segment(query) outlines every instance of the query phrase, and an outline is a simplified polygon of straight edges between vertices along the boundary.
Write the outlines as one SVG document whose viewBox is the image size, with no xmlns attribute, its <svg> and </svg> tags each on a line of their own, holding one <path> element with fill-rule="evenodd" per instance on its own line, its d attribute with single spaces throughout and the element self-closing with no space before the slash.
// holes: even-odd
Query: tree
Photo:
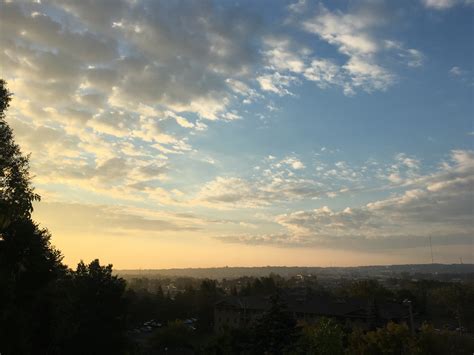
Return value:
<svg viewBox="0 0 474 355">
<path fill-rule="evenodd" d="M 468 354 L 472 354 L 474 350 L 474 338 L 467 334 L 461 334 L 457 332 L 442 330 L 437 330 L 428 324 L 423 324 L 420 330 L 418 342 L 421 354 L 426 355 L 437 355 L 450 354 L 455 355 Z"/>
<path fill-rule="evenodd" d="M 50 245 L 50 235 L 45 229 L 41 229 L 30 219 L 15 220 L 3 232 L 3 239 L 0 243 L 0 350 L 1 354 L 18 354 L 36 352 L 48 348 L 52 327 L 53 311 L 55 300 L 51 292 L 57 279 L 65 272 L 65 268 L 61 263 L 62 255 Z"/>
<path fill-rule="evenodd" d="M 286 305 L 281 298 L 281 297 L 277 292 L 271 299 L 271 305 L 269 310 L 260 318 L 255 326 L 254 332 L 255 336 L 254 347 L 254 352 L 261 354 L 282 354 L 293 347 L 296 339 L 296 322 L 293 316 L 288 311 Z"/>
<path fill-rule="evenodd" d="M 31 183 L 31 179 L 29 173 L 29 162 L 28 157 L 23 155 L 18 145 L 14 142 L 13 133 L 6 120 L 6 111 L 9 107 L 12 95 L 7 89 L 5 81 L 0 78 L 0 234 L 5 229 L 10 222 L 19 219 L 26 218 L 30 218 L 33 207 L 33 202 L 41 198 L 35 193 Z"/>
<path fill-rule="evenodd" d="M 197 296 L 196 304 L 197 308 L 198 326 L 199 331 L 206 330 L 208 331 L 212 329 L 214 317 L 214 305 L 217 300 L 223 295 L 222 291 L 217 287 L 217 282 L 214 280 L 207 280 L 202 280 Z"/>
<path fill-rule="evenodd" d="M 169 322 L 167 326 L 156 331 L 150 340 L 151 345 L 153 349 L 158 351 L 162 351 L 168 348 L 176 350 L 179 349 L 193 349 L 193 341 L 194 335 L 191 329 L 187 326 L 181 321 L 175 320 L 177 321 Z"/>
<path fill-rule="evenodd" d="M 356 330 L 351 335 L 349 343 L 349 354 L 365 355 L 380 354 L 380 355 L 387 354 L 414 355 L 420 352 L 417 346 L 416 339 L 412 336 L 408 327 L 406 324 L 398 324 L 390 322 L 384 327 L 364 334 L 361 332 Z"/>
<path fill-rule="evenodd" d="M 438 287 L 430 292 L 430 303 L 438 314 L 447 318 L 454 320 L 457 327 L 467 327 L 471 330 L 473 329 L 474 310 L 472 306 L 472 302 L 474 295 L 474 286 L 471 284 L 451 284 Z"/>
<path fill-rule="evenodd" d="M 43 352 L 49 345 L 51 326 L 51 310 L 53 306 L 49 293 L 52 285 L 65 270 L 60 252 L 50 245 L 50 234 L 31 220 L 34 200 L 39 200 L 39 196 L 35 194 L 30 180 L 28 158 L 22 154 L 18 145 L 14 142 L 12 130 L 6 121 L 6 111 L 10 105 L 11 95 L 6 86 L 5 81 L 0 79 L 0 286 L 0 353 L 5 354 L 17 354 L 37 352 Z"/>
<path fill-rule="evenodd" d="M 101 354 L 108 353 L 119 354 L 124 352 L 125 345 L 125 281 L 117 276 L 113 275 L 112 265 L 102 266 L 97 259 L 86 265 L 81 261 L 78 265 L 76 270 L 69 273 L 68 277 L 62 280 L 62 287 L 65 291 L 58 312 L 57 326 L 55 335 L 59 353 L 70 354 Z"/>
<path fill-rule="evenodd" d="M 367 280 L 360 280 L 352 282 L 348 288 L 347 287 L 347 291 L 350 297 L 357 297 L 367 299 L 372 299 L 380 301 L 380 300 L 384 300 L 392 296 L 391 292 L 382 285 L 376 280 L 372 279 Z"/>
<path fill-rule="evenodd" d="M 304 354 L 333 355 L 344 354 L 344 343 L 343 345 L 344 333 L 340 326 L 333 320 L 326 318 L 321 318 L 316 325 L 307 325 L 302 329 L 302 333 L 297 346 L 298 350 L 297 353 Z"/>
<path fill-rule="evenodd" d="M 75 271 L 69 270 L 63 265 L 61 253 L 50 244 L 51 235 L 32 220 L 33 202 L 40 199 L 34 191 L 29 173 L 28 157 L 23 155 L 18 145 L 14 142 L 13 133 L 6 120 L 6 111 L 10 104 L 11 94 L 6 87 L 5 81 L 0 79 L 0 354 L 43 354 L 47 353 L 76 354 L 112 353 L 117 354 L 124 352 L 124 299 L 125 281 L 112 274 L 112 265 L 101 266 L 97 259 L 87 265 L 81 262 Z"/>
</svg>

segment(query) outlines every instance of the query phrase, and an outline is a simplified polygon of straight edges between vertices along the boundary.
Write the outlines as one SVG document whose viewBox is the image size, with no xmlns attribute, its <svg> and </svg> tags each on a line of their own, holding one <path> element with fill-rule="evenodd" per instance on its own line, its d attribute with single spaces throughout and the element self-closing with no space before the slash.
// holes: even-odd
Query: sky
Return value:
<svg viewBox="0 0 474 355">
<path fill-rule="evenodd" d="M 377 264 L 431 263 L 430 240 L 435 263 L 473 263 L 474 206 L 473 95 L 474 75 L 473 0 L 365 1 L 240 1 L 44 0 L 40 1 L 0 1 L 0 75 L 14 94 L 7 118 L 24 153 L 29 153 L 34 186 L 43 199 L 35 205 L 34 219 L 51 232 L 53 244 L 62 251 L 68 265 L 97 258 L 120 269 L 275 265 L 342 266 Z"/>
</svg>

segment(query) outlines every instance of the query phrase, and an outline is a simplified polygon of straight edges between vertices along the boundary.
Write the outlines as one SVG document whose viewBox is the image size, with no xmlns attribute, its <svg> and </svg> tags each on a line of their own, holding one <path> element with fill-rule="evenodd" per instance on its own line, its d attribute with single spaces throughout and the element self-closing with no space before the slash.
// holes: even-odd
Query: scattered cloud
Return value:
<svg viewBox="0 0 474 355">
<path fill-rule="evenodd" d="M 221 4 L 205 1 L 182 3 L 119 0 L 115 1 L 50 1 L 38 2 L 1 2 L 0 7 L 0 35 L 2 72 L 15 96 L 8 119 L 24 152 L 33 152 L 31 163 L 37 187 L 56 201 L 56 214 L 77 213 L 99 228 L 100 221 L 104 221 L 103 233 L 115 233 L 120 229 L 151 233 L 156 230 L 173 231 L 198 231 L 202 226 L 218 224 L 251 230 L 255 235 L 229 236 L 221 240 L 256 244 L 344 246 L 346 242 L 362 245 L 416 244 L 428 235 L 445 240 L 464 240 L 473 230 L 467 219 L 472 210 L 472 152 L 456 150 L 438 171 L 429 173 L 418 157 L 400 153 L 388 162 L 372 160 L 357 164 L 337 149 L 319 148 L 317 152 L 294 152 L 297 146 L 283 145 L 270 153 L 263 150 L 247 153 L 236 165 L 233 157 L 241 153 L 240 147 L 229 147 L 229 126 L 236 127 L 235 134 L 256 129 L 263 120 L 266 128 L 282 129 L 269 118 L 281 118 L 286 112 L 281 100 L 298 98 L 298 89 L 307 85 L 324 90 L 334 89 L 348 95 L 386 91 L 403 77 L 399 72 L 422 67 L 427 59 L 424 52 L 398 35 L 381 6 L 364 3 L 337 9 L 300 0 L 286 6 L 274 22 L 263 14 L 235 3 Z M 351 207 L 339 210 L 342 195 L 387 190 L 365 206 L 354 201 Z M 274 234 L 262 229 L 244 213 L 243 209 L 272 211 L 269 223 L 280 230 Z M 425 7 L 440 10 L 473 3 L 465 0 L 423 0 Z M 453 65 L 448 75 L 461 79 L 471 74 L 468 69 Z M 244 217 L 234 220 L 219 215 L 230 209 Z M 201 217 L 186 210 L 210 212 L 219 216 L 214 218 Z M 166 214 L 157 210 L 163 207 L 188 211 Z M 251 150 L 264 144 L 243 148 Z"/>
<path fill-rule="evenodd" d="M 413 186 L 401 193 L 388 198 L 372 202 L 362 207 L 346 208 L 337 212 L 326 206 L 311 210 L 286 213 L 275 217 L 275 222 L 283 227 L 286 231 L 276 235 L 232 236 L 227 239 L 220 237 L 223 241 L 259 244 L 266 243 L 291 246 L 312 245 L 324 245 L 332 247 L 343 247 L 346 242 L 348 247 L 373 248 L 377 249 L 382 248 L 405 247 L 423 245 L 428 237 L 432 237 L 441 243 L 470 243 L 474 229 L 472 221 L 473 208 L 474 162 L 474 151 L 453 151 L 449 162 L 445 163 L 437 172 L 420 178 Z M 418 164 L 405 157 L 400 157 L 401 162 L 412 167 Z"/>
<path fill-rule="evenodd" d="M 474 3 L 472 0 L 422 0 L 423 5 L 429 8 L 437 10 L 445 10 L 453 7 L 459 5 L 473 5 Z"/>
</svg>

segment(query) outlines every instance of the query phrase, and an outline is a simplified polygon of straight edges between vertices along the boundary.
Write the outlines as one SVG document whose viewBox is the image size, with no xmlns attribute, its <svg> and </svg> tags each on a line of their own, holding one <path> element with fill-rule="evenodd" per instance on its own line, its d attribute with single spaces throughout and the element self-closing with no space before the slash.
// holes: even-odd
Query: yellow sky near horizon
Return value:
<svg viewBox="0 0 474 355">
<path fill-rule="evenodd" d="M 53 245 L 61 251 L 68 266 L 73 267 L 81 260 L 87 262 L 97 258 L 104 264 L 112 263 L 115 269 L 153 269 L 240 266 L 320 266 L 325 267 L 338 266 L 383 265 L 417 263 L 431 263 L 429 245 L 423 247 L 369 252 L 315 247 L 284 247 L 278 246 L 237 244 L 217 242 L 203 231 L 182 232 L 172 231 L 154 231 L 147 234 L 140 230 L 121 232 L 106 231 L 105 225 L 95 231 L 96 226 L 88 226 L 88 221 L 79 214 L 60 215 L 42 207 L 43 202 L 36 204 L 34 219 L 51 232 Z M 472 245 L 458 246 L 440 246 L 434 245 L 435 261 L 445 263 L 458 263 L 461 256 L 466 264 L 472 261 Z"/>
</svg>

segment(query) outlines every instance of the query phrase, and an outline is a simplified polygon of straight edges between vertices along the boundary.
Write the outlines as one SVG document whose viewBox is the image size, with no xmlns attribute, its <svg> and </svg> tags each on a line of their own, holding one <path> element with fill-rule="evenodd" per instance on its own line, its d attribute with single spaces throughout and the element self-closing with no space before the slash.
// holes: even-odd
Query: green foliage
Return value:
<svg viewBox="0 0 474 355">
<path fill-rule="evenodd" d="M 361 280 L 353 282 L 345 288 L 345 292 L 348 296 L 353 297 L 358 297 L 368 299 L 384 300 L 392 296 L 391 292 L 379 283 L 377 280 L 370 279 L 368 280 Z"/>
<path fill-rule="evenodd" d="M 473 331 L 474 326 L 473 322 L 474 316 L 474 308 L 472 304 L 474 299 L 474 285 L 472 284 L 467 285 L 455 284 L 451 284 L 435 288 L 430 293 L 430 302 L 431 310 L 446 318 L 454 320 L 457 327 L 466 327 Z"/>
<path fill-rule="evenodd" d="M 474 337 L 471 335 L 464 334 L 457 332 L 442 330 L 435 330 L 430 324 L 423 324 L 418 337 L 418 343 L 420 354 L 427 355 L 440 355 L 449 354 L 453 355 L 470 354 L 474 353 Z"/>
<path fill-rule="evenodd" d="M 307 325 L 303 327 L 300 338 L 297 345 L 297 350 L 294 352 L 298 354 L 319 355 L 335 355 L 344 354 L 344 333 L 341 327 L 333 320 L 326 318 L 321 318 L 316 325 Z"/>
<path fill-rule="evenodd" d="M 366 355 L 373 355 L 398 354 L 402 355 L 407 354 L 418 354 L 419 350 L 417 346 L 416 339 L 412 336 L 408 327 L 406 324 L 397 324 L 390 321 L 385 327 L 376 329 L 378 330 L 368 332 L 364 334 L 357 330 L 351 334 L 349 344 L 349 354 Z"/>
</svg>

